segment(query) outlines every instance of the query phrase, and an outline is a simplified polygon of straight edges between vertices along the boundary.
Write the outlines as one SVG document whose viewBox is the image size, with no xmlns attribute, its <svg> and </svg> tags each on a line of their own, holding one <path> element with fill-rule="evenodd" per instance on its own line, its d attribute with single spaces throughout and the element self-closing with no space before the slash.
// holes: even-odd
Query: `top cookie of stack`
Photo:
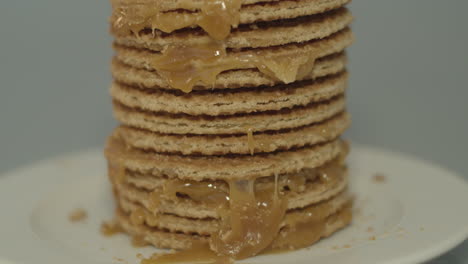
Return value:
<svg viewBox="0 0 468 264">
<path fill-rule="evenodd" d="M 129 178 L 160 179 L 164 182 L 176 181 L 221 181 L 229 185 L 227 195 L 244 191 L 235 188 L 260 178 L 264 181 L 275 182 L 274 205 L 280 190 L 294 191 L 284 186 L 277 186 L 279 176 L 315 173 L 325 166 L 344 168 L 343 160 L 347 149 L 339 138 L 350 122 L 345 106 L 344 94 L 347 83 L 345 48 L 350 45 L 353 39 L 349 26 L 353 18 L 345 6 L 350 0 L 166 0 L 112 0 L 111 31 L 115 38 L 113 46 L 116 54 L 112 62 L 113 83 L 111 89 L 115 116 L 121 123 L 109 140 L 106 153 L 110 166 L 110 173 L 121 211 L 122 224 L 128 232 L 145 236 L 146 240 L 158 246 L 185 248 L 188 244 L 165 243 L 150 235 L 150 231 L 135 227 L 135 222 L 125 222 L 125 213 L 131 214 L 133 206 L 125 206 L 121 196 L 130 189 L 120 180 L 114 180 L 116 163 Z M 345 170 L 339 170 L 335 185 L 322 183 L 335 191 L 331 195 L 324 195 L 329 189 L 323 189 L 322 193 L 302 194 L 305 198 L 294 205 L 282 207 L 286 215 L 334 198 L 349 201 L 346 195 Z M 164 202 L 158 201 L 161 208 L 145 208 L 154 215 L 169 214 L 186 219 L 218 219 L 222 222 L 226 217 L 218 209 L 224 206 L 225 200 L 219 202 L 212 214 L 182 213 L 174 209 L 164 212 Z M 131 204 L 145 204 L 144 198 L 127 197 Z M 186 236 L 207 235 L 193 227 Z M 133 182 L 134 186 L 156 193 L 158 187 L 139 186 Z M 220 223 L 214 232 L 224 232 L 225 223 Z M 304 190 L 285 197 L 299 197 Z M 310 181 L 319 186 L 316 177 L 310 176 Z M 278 222 L 276 233 L 286 225 Z M 157 200 L 170 199 L 161 193 Z M 183 233 L 182 228 L 166 231 Z M 319 237 L 329 235 L 332 231 L 320 233 Z M 210 240 L 212 249 L 222 254 L 216 247 Z M 182 193 L 184 199 L 194 198 Z M 349 218 L 338 227 L 349 223 Z M 162 229 L 161 223 L 153 225 Z M 266 242 L 263 249 L 271 244 Z"/>
</svg>

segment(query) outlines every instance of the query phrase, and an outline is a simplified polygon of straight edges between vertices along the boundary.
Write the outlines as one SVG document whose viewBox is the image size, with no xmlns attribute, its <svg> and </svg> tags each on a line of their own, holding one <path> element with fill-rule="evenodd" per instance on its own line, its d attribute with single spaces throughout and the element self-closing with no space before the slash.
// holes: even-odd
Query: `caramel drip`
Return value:
<svg viewBox="0 0 468 264">
<path fill-rule="evenodd" d="M 253 129 L 254 128 L 251 127 L 247 128 L 247 133 L 248 145 L 250 152 L 251 155 L 254 155 L 255 147 L 255 143 L 253 135 Z"/>
<path fill-rule="evenodd" d="M 146 215 L 142 208 L 138 208 L 131 213 L 130 218 L 131 223 L 135 225 L 142 225 L 145 221 L 145 217 Z"/>
<path fill-rule="evenodd" d="M 337 164 L 333 166 L 323 166 L 321 167 L 317 170 L 319 178 L 323 183 L 327 183 L 337 179 L 338 178 L 337 176 L 342 174 L 343 170 L 343 166 L 339 166 L 339 164 Z"/>
<path fill-rule="evenodd" d="M 124 166 L 123 165 L 123 164 L 113 162 L 108 164 L 108 170 L 110 175 L 116 175 L 112 178 L 114 178 L 114 183 L 117 184 L 121 184 L 125 182 L 126 180 L 126 171 Z"/>
<path fill-rule="evenodd" d="M 248 68 L 256 68 L 263 73 L 273 78 L 278 79 L 285 83 L 291 83 L 309 74 L 312 70 L 317 56 L 315 50 L 303 52 L 293 55 L 278 55 L 270 57 L 266 57 L 262 51 L 252 51 L 239 54 L 235 56 L 229 56 L 226 51 L 225 45 L 220 42 L 211 41 L 207 43 L 182 46 L 169 46 L 163 53 L 153 60 L 152 65 L 163 78 L 165 78 L 170 86 L 188 93 L 200 82 L 206 85 L 212 85 L 216 82 L 216 77 L 222 72 L 230 70 Z"/>
<path fill-rule="evenodd" d="M 163 194 L 171 198 L 175 198 L 179 194 L 187 195 L 192 199 L 196 201 L 206 203 L 212 205 L 224 206 L 229 200 L 229 196 L 223 189 L 221 183 L 204 181 L 200 182 L 194 181 L 190 181 L 172 180 L 165 183 Z"/>
<path fill-rule="evenodd" d="M 196 181 L 172 179 L 166 182 L 162 188 L 157 188 L 148 194 L 148 198 L 149 204 L 148 208 L 152 213 L 157 213 L 161 200 L 166 199 L 173 200 L 179 197 L 187 197 L 196 202 L 202 203 L 210 206 L 225 207 L 229 207 L 229 192 L 223 182 L 211 181 Z M 343 174 L 343 167 L 340 158 L 338 158 L 318 168 L 306 168 L 299 172 L 294 174 L 281 176 L 274 182 L 267 178 L 259 178 L 254 185 L 256 196 L 261 196 L 263 200 L 268 199 L 277 187 L 279 192 L 287 191 L 291 191 L 295 193 L 300 193 L 304 191 L 306 187 L 306 183 L 319 180 L 326 184 L 332 184 L 339 179 Z"/>
<path fill-rule="evenodd" d="M 153 213 L 157 213 L 158 211 L 159 206 L 161 202 L 161 195 L 160 191 L 156 190 L 150 193 L 148 198 L 149 200 L 149 208 Z"/>
<path fill-rule="evenodd" d="M 114 220 L 115 221 L 107 221 L 102 223 L 100 229 L 101 234 L 105 236 L 112 236 L 116 234 L 124 232 L 123 231 L 123 230 L 119 224 Z"/>
<path fill-rule="evenodd" d="M 287 186 L 289 190 L 293 191 L 294 192 L 300 192 L 304 191 L 306 182 L 307 182 L 307 178 L 306 175 L 302 174 L 298 174 L 291 176 L 287 177 L 286 181 L 283 186 Z M 311 175 L 315 175 L 315 170 L 307 170 Z"/>
<path fill-rule="evenodd" d="M 139 236 L 133 236 L 132 239 L 132 246 L 136 248 L 139 248 L 144 247 L 149 245 L 149 243 L 143 238 L 145 237 Z"/>
<path fill-rule="evenodd" d="M 198 243 L 194 243 L 191 248 L 177 252 L 168 254 L 158 255 L 156 254 L 149 258 L 141 261 L 140 264 L 159 264 L 182 263 L 190 263 L 213 264 L 231 264 L 232 260 L 228 257 L 215 255 L 217 254 L 211 250 L 207 244 Z"/>
<path fill-rule="evenodd" d="M 276 238 L 275 245 L 276 248 L 291 249 L 297 249 L 306 247 L 318 241 L 321 237 L 325 236 L 327 222 L 338 222 L 347 223 L 351 220 L 352 216 L 351 203 L 338 212 L 328 217 L 319 216 L 311 217 L 305 217 L 302 221 L 288 227 Z"/>
<path fill-rule="evenodd" d="M 231 256 L 236 259 L 242 259 L 256 255 L 269 246 L 277 235 L 287 207 L 284 199 L 279 199 L 277 189 L 266 199 L 263 197 L 255 197 L 254 180 L 241 180 L 229 182 L 230 190 L 230 208 L 227 219 L 223 219 L 219 233 L 216 233 L 211 236 L 211 246 L 219 255 Z M 277 175 L 275 178 L 277 183 Z"/>
<path fill-rule="evenodd" d="M 199 26 L 205 30 L 212 38 L 219 40 L 225 39 L 230 33 L 231 27 L 235 27 L 239 24 L 240 16 L 239 11 L 241 7 L 242 0 L 204 0 L 197 4 L 192 1 L 182 1 L 178 7 L 179 10 L 183 9 L 188 10 L 198 10 L 198 12 L 187 12 L 163 10 L 161 1 L 156 1 L 150 4 L 126 3 L 120 0 L 113 0 L 113 11 L 112 18 L 114 29 L 118 32 L 126 33 L 130 31 L 137 35 L 142 30 L 149 27 L 153 30 L 158 29 L 164 32 L 169 33 L 175 30 L 188 27 Z"/>
<path fill-rule="evenodd" d="M 326 227 L 326 218 L 318 221 L 313 221 L 302 223 L 300 223 L 295 226 L 291 230 L 279 235 L 276 242 L 279 246 L 277 247 L 284 249 L 297 249 L 306 247 L 318 241 L 324 234 L 323 234 Z"/>
<path fill-rule="evenodd" d="M 205 0 L 203 5 L 201 9 L 202 15 L 198 17 L 197 24 L 201 27 L 213 38 L 218 40 L 222 40 L 226 38 L 230 33 L 232 26 L 236 27 L 239 23 L 240 19 L 239 11 L 241 7 L 242 0 Z"/>
</svg>

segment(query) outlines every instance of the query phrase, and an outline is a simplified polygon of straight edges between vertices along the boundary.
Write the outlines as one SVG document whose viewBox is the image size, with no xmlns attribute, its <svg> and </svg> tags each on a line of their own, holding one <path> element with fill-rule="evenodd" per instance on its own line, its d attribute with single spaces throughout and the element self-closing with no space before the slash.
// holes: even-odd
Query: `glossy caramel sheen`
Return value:
<svg viewBox="0 0 468 264">
<path fill-rule="evenodd" d="M 310 50 L 298 53 L 299 54 L 278 55 L 267 57 L 263 51 L 255 51 L 245 52 L 234 55 L 228 55 L 225 46 L 222 42 L 211 41 L 207 43 L 179 46 L 176 45 L 168 47 L 163 53 L 153 60 L 152 65 L 162 77 L 166 79 L 170 86 L 188 93 L 199 83 L 209 86 L 214 84 L 217 76 L 222 72 L 235 69 L 256 68 L 263 73 L 271 77 L 279 80 L 285 83 L 290 83 L 302 78 L 307 75 L 313 70 L 313 66 L 317 57 L 315 49 Z"/>
<path fill-rule="evenodd" d="M 209 181 L 205 181 L 201 182 L 192 181 L 170 180 L 164 187 L 163 194 L 171 198 L 175 198 L 177 194 L 181 194 L 189 196 L 193 200 L 202 202 L 209 205 L 220 206 L 224 206 L 229 200 L 229 194 L 224 191 L 221 184 L 216 182 Z"/>
<path fill-rule="evenodd" d="M 278 233 L 287 208 L 285 199 L 280 199 L 276 187 L 268 197 L 256 197 L 254 189 L 254 180 L 241 180 L 229 183 L 230 189 L 230 208 L 225 220 L 222 223 L 219 233 L 212 234 L 210 243 L 212 248 L 220 255 L 231 256 L 236 259 L 242 259 L 256 255 L 268 247 L 276 237 Z"/>
<path fill-rule="evenodd" d="M 227 37 L 230 33 L 232 27 L 237 27 L 240 18 L 239 11 L 241 7 L 241 0 L 203 0 L 196 3 L 192 1 L 181 1 L 177 10 L 164 10 L 161 1 L 156 1 L 148 3 L 129 3 L 123 0 L 112 0 L 113 11 L 111 19 L 115 31 L 125 34 L 130 31 L 137 35 L 142 29 L 146 28 L 157 29 L 167 33 L 173 32 L 175 30 L 190 27 L 199 26 L 205 30 L 213 39 L 221 40 Z"/>
</svg>

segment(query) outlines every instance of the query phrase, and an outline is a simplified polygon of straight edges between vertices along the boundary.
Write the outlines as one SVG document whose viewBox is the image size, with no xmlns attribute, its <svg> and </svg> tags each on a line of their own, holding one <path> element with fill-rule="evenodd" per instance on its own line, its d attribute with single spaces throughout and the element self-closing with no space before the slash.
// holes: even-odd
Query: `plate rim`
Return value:
<svg viewBox="0 0 468 264">
<path fill-rule="evenodd" d="M 457 234 L 439 241 L 433 245 L 423 248 L 414 253 L 382 262 L 386 264 L 402 264 L 419 263 L 433 259 L 446 253 L 453 249 L 468 239 L 468 224 L 461 227 Z M 90 156 L 95 157 L 100 153 L 103 158 L 102 147 L 92 147 L 76 151 L 72 151 L 38 160 L 12 169 L 0 174 L 0 184 L 15 182 L 10 178 L 20 175 L 24 177 L 23 175 L 40 167 L 46 167 L 60 160 L 81 160 L 86 157 Z M 455 179 L 458 184 L 462 184 L 468 191 L 468 182 L 461 174 L 439 164 L 439 163 L 411 154 L 390 149 L 383 148 L 379 146 L 369 145 L 353 142 L 353 148 L 369 153 L 378 153 L 378 155 L 390 156 L 405 160 L 411 163 L 416 163 L 425 165 L 443 172 L 445 177 L 449 176 L 453 179 Z M 3 261 L 2 256 L 0 256 L 0 263 Z"/>
</svg>

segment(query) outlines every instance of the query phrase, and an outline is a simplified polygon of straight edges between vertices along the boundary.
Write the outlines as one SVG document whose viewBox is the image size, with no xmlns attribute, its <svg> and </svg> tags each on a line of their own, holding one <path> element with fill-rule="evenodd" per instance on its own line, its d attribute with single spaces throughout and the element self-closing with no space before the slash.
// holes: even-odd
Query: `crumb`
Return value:
<svg viewBox="0 0 468 264">
<path fill-rule="evenodd" d="M 424 227 L 420 227 L 420 231 L 424 231 L 425 230 Z"/>
<path fill-rule="evenodd" d="M 338 250 L 340 248 L 338 246 L 334 246 L 333 245 L 332 250 Z"/>
<path fill-rule="evenodd" d="M 351 248 L 351 245 L 347 244 L 342 247 L 344 248 Z"/>
<path fill-rule="evenodd" d="M 369 240 L 375 241 L 376 239 L 376 237 L 374 236 L 370 237 L 369 236 Z"/>
<path fill-rule="evenodd" d="M 139 259 L 143 259 L 145 257 L 140 253 L 139 253 L 135 256 Z"/>
<path fill-rule="evenodd" d="M 129 263 L 125 260 L 121 258 L 113 257 L 113 260 L 119 262 L 127 264 Z"/>
<path fill-rule="evenodd" d="M 376 183 L 382 183 L 386 182 L 387 178 L 386 180 L 386 176 L 381 173 L 376 173 L 372 178 L 373 182 Z"/>
<path fill-rule="evenodd" d="M 371 233 L 374 232 L 374 228 L 372 227 L 368 227 L 367 230 L 367 232 Z"/>
<path fill-rule="evenodd" d="M 80 208 L 74 210 L 69 214 L 68 218 L 70 222 L 77 222 L 84 221 L 87 217 L 87 213 L 84 209 Z"/>
<path fill-rule="evenodd" d="M 119 224 L 114 220 L 110 220 L 112 221 L 105 221 L 101 224 L 100 231 L 102 235 L 107 236 L 112 236 L 118 233 L 124 232 L 123 231 Z"/>
</svg>

